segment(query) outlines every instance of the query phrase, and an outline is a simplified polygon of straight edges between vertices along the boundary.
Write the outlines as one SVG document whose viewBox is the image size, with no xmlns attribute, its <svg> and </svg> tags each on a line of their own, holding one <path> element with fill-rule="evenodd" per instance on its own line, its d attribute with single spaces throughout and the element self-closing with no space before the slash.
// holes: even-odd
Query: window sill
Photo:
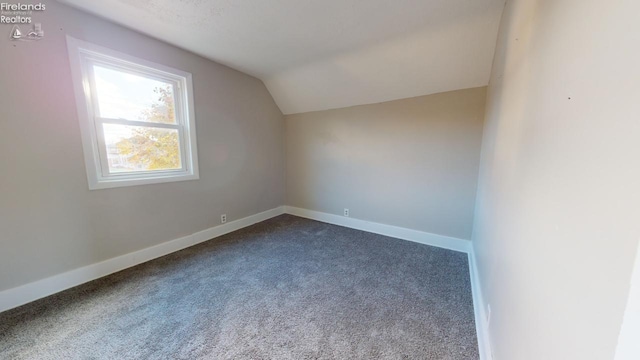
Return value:
<svg viewBox="0 0 640 360">
<path fill-rule="evenodd" d="M 199 180 L 199 174 L 181 174 L 179 175 L 155 176 L 151 177 L 128 178 L 118 179 L 108 179 L 89 181 L 89 190 L 95 190 L 133 186 L 174 182 L 194 180 Z"/>
</svg>

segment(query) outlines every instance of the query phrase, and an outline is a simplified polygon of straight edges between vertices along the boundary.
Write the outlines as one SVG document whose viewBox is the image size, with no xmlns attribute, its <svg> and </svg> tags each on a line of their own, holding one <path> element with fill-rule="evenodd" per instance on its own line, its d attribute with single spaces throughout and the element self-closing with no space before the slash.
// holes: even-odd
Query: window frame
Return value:
<svg viewBox="0 0 640 360">
<path fill-rule="evenodd" d="M 67 44 L 82 140 L 89 190 L 199 179 L 193 93 L 192 74 L 187 72 L 138 58 L 67 36 Z M 176 124 L 155 123 L 130 119 L 110 119 L 98 115 L 98 102 L 93 65 L 144 77 L 170 84 L 173 89 Z M 103 129 L 104 123 L 123 125 L 174 129 L 178 131 L 181 161 L 181 169 L 174 169 L 127 172 L 111 172 L 108 165 L 107 150 Z"/>
</svg>

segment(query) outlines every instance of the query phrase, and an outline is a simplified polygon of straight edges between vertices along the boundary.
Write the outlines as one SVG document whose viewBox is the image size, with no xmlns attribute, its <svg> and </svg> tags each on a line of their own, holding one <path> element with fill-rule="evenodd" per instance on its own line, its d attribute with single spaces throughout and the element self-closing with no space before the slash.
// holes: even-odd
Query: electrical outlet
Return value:
<svg viewBox="0 0 640 360">
<path fill-rule="evenodd" d="M 222 214 L 221 217 L 221 222 L 222 224 L 226 223 L 227 219 L 227 215 L 226 214 Z"/>
<path fill-rule="evenodd" d="M 349 217 L 349 210 L 348 208 L 344 208 L 344 215 L 345 217 Z"/>
</svg>

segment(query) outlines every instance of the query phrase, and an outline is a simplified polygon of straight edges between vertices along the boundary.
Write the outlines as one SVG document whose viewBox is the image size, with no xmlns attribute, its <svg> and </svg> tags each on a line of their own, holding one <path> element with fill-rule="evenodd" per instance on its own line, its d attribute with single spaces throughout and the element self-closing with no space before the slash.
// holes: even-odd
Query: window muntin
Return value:
<svg viewBox="0 0 640 360">
<path fill-rule="evenodd" d="M 89 183 L 91 189 L 194 179 L 198 179 L 195 128 L 191 90 L 191 74 L 135 58 L 73 39 L 68 38 L 70 56 L 76 89 Z"/>
</svg>

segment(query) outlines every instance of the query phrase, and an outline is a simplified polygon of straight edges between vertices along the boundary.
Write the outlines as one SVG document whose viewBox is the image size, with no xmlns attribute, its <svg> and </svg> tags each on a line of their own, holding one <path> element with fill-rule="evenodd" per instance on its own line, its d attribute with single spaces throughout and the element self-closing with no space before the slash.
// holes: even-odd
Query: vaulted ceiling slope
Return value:
<svg viewBox="0 0 640 360">
<path fill-rule="evenodd" d="M 61 0 L 62 2 L 113 21 L 254 76 L 263 80 L 283 113 L 287 114 L 373 103 L 440 92 L 487 85 L 495 47 L 498 25 L 505 0 L 180 0 L 103 0 L 99 1 Z"/>
</svg>

